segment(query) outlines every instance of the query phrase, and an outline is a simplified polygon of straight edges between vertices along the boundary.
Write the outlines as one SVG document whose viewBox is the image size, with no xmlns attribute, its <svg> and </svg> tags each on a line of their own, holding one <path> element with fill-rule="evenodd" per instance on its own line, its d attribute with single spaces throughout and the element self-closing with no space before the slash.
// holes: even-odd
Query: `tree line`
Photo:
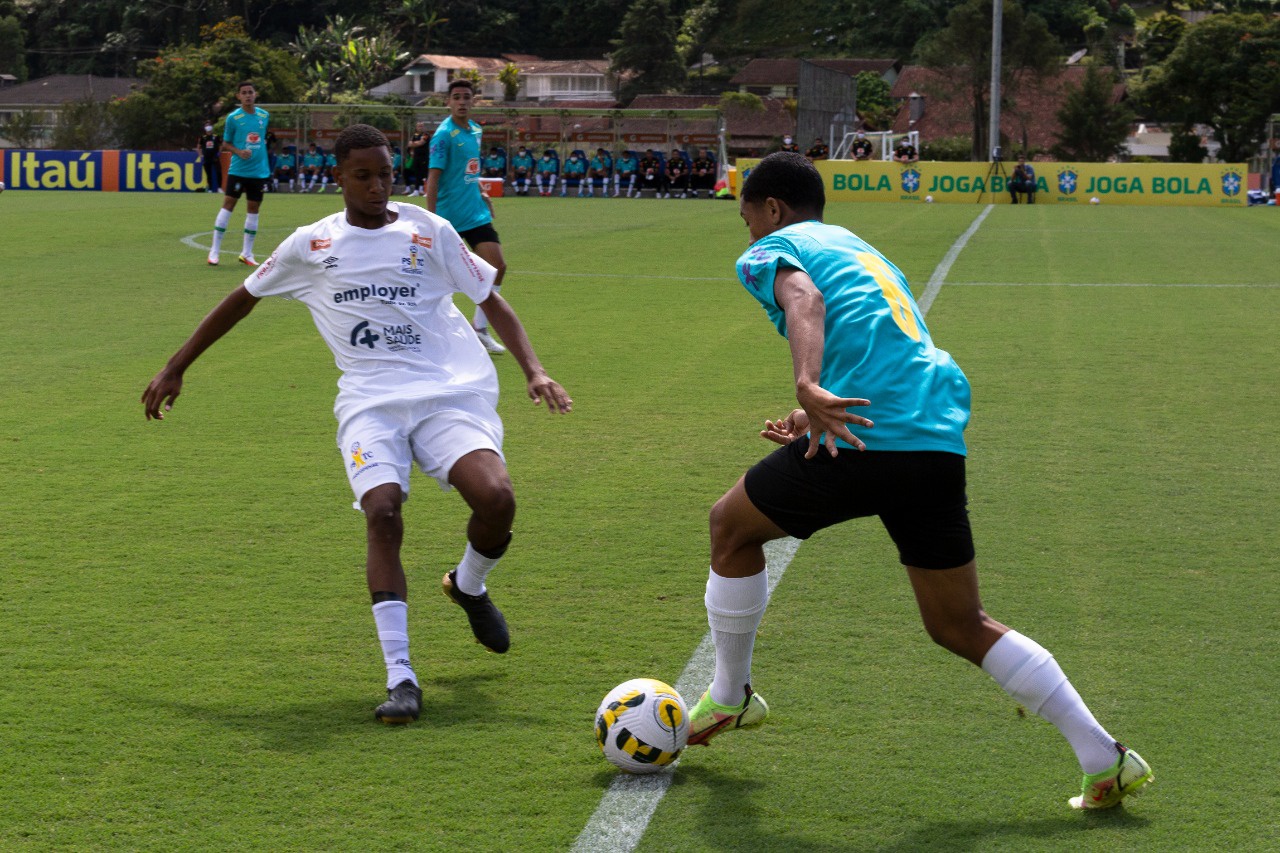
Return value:
<svg viewBox="0 0 1280 853">
<path fill-rule="evenodd" d="M 60 73 L 143 77 L 149 85 L 110 110 L 119 137 L 139 148 L 186 140 L 195 123 L 233 104 L 231 89 L 242 76 L 256 79 L 264 101 L 353 102 L 368 88 L 395 76 L 411 57 L 426 52 L 486 55 L 521 53 L 553 58 L 609 57 L 615 70 L 627 73 L 624 102 L 634 94 L 673 91 L 720 92 L 736 70 L 753 57 L 890 57 L 943 70 L 966 87 L 974 119 L 971 156 L 985 160 L 992 0 L 790 0 L 784 7 L 771 0 L 488 0 L 171 0 L 100 0 L 82 4 L 59 0 L 0 0 L 0 71 L 24 79 Z M 1280 112 L 1280 20 L 1271 14 L 1276 0 L 1215 0 L 1215 14 L 1193 25 L 1175 12 L 1210 0 L 1174 0 L 1138 11 L 1120 0 L 1004 0 L 1004 72 L 1009 78 L 1054 73 L 1067 55 L 1084 49 L 1094 66 L 1084 86 L 1071 93 L 1064 153 L 1105 159 L 1134 113 L 1187 130 L 1198 122 L 1211 126 L 1226 160 L 1238 160 L 1258 150 L 1269 114 Z M 864 116 L 883 123 L 891 113 L 884 93 L 868 81 Z M 1128 74 L 1129 104 L 1111 105 L 1109 75 Z M 1199 141 L 1177 139 L 1179 159 L 1199 159 Z M 518 62 L 503 83 L 518 85 Z M 706 53 L 721 60 L 709 68 L 700 63 Z"/>
</svg>

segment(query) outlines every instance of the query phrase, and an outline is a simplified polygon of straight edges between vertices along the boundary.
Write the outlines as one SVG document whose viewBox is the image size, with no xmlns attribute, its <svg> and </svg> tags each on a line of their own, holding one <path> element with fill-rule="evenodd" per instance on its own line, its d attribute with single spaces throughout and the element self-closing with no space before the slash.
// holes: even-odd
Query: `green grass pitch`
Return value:
<svg viewBox="0 0 1280 853">
<path fill-rule="evenodd" d="M 793 406 L 786 346 L 732 276 L 747 235 L 733 203 L 502 198 L 497 222 L 510 268 L 504 293 L 520 313 L 546 366 L 576 399 L 573 415 L 557 419 L 529 403 L 513 360 L 499 359 L 508 455 L 519 503 L 515 544 L 491 585 L 513 628 L 510 655 L 484 654 L 436 584 L 462 551 L 463 503 L 419 478 L 405 512 L 413 655 L 426 694 L 422 721 L 394 729 L 372 719 L 384 677 L 363 580 L 363 532 L 333 445 L 334 364 L 300 305 L 269 300 L 190 369 L 179 403 L 163 423 L 145 423 L 138 395 L 197 322 L 247 271 L 231 262 L 213 270 L 182 237 L 208 234 L 218 204 L 212 196 L 10 192 L 1 195 L 0 280 L 8 320 L 0 344 L 0 433 L 10 474 L 0 498 L 0 848 L 7 850 L 568 850 L 616 775 L 593 745 L 593 710 L 608 688 L 633 675 L 675 680 L 704 634 L 708 507 L 768 446 L 755 436 L 761 422 Z M 765 616 L 755 656 L 755 682 L 774 710 L 766 726 L 686 754 L 637 849 L 699 851 L 1262 850 L 1280 839 L 1280 659 L 1276 646 L 1280 455 L 1280 359 L 1276 358 L 1280 216 L 1274 211 L 1104 207 L 996 207 L 957 258 L 926 319 L 937 344 L 953 353 L 975 387 L 968 486 L 987 610 L 1051 649 L 1104 725 L 1152 761 L 1157 782 L 1127 808 L 1082 816 L 1065 805 L 1080 780 L 1070 749 L 1047 722 L 1025 716 L 983 673 L 929 643 L 889 540 L 873 519 L 823 532 L 800 547 Z M 831 204 L 826 218 L 859 232 L 905 270 L 917 295 L 981 207 Z M 295 228 L 338 209 L 336 196 L 269 196 L 263 206 L 259 258 Z M 235 258 L 244 211 L 236 212 L 223 257 Z"/>
</svg>

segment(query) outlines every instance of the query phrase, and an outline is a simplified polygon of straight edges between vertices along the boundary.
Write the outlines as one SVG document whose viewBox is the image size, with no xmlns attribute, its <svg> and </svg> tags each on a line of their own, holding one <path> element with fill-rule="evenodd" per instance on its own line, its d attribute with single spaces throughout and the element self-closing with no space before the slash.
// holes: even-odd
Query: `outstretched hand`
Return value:
<svg viewBox="0 0 1280 853">
<path fill-rule="evenodd" d="M 173 374 L 166 368 L 156 375 L 151 381 L 145 390 L 141 398 L 147 420 L 152 419 L 162 420 L 165 412 L 170 411 L 181 392 L 183 378 L 181 374 Z"/>
<path fill-rule="evenodd" d="M 870 405 L 870 401 L 862 398 L 841 398 L 815 384 L 802 387 L 797 396 L 802 408 L 794 410 L 785 418 L 779 421 L 766 421 L 765 429 L 761 433 L 762 437 L 780 444 L 788 444 L 806 433 L 810 433 L 810 443 L 805 455 L 806 459 L 814 458 L 821 445 L 833 457 L 839 455 L 835 438 L 840 438 L 859 450 L 865 450 L 865 443 L 849 430 L 849 423 L 872 429 L 874 425 L 871 420 L 848 411 L 849 407 Z"/>
<path fill-rule="evenodd" d="M 537 374 L 527 382 L 527 387 L 529 396 L 537 406 L 545 400 L 550 413 L 571 413 L 573 401 L 563 387 L 557 382 L 545 374 Z"/>
<path fill-rule="evenodd" d="M 808 433 L 809 419 L 803 409 L 795 409 L 785 417 L 776 421 L 767 419 L 760 434 L 762 438 L 784 446 Z"/>
</svg>

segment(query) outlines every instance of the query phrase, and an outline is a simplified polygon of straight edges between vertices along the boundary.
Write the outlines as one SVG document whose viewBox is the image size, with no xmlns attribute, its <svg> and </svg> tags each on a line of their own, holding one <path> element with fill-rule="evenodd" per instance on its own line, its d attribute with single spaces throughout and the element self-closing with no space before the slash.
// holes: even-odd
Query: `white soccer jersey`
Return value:
<svg viewBox="0 0 1280 853">
<path fill-rule="evenodd" d="M 476 392 L 496 407 L 499 381 L 491 360 L 452 298 L 458 292 L 479 304 L 491 294 L 496 269 L 470 252 L 448 221 L 418 207 L 390 202 L 387 209 L 399 214 L 395 222 L 375 230 L 352 226 L 343 211 L 295 231 L 243 283 L 254 297 L 283 296 L 305 304 L 342 373 L 334 414 L 340 419 L 388 399 L 430 398 L 458 392 Z"/>
</svg>

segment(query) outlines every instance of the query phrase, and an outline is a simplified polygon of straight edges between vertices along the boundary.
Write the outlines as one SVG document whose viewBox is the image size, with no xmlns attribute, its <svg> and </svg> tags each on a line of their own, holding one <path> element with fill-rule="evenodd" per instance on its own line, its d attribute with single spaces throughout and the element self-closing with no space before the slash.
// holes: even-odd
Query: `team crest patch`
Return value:
<svg viewBox="0 0 1280 853">
<path fill-rule="evenodd" d="M 1229 169 L 1223 173 L 1221 184 L 1223 193 L 1229 197 L 1233 197 L 1239 194 L 1243 180 L 1241 175 L 1236 169 Z"/>
<path fill-rule="evenodd" d="M 416 239 L 409 245 L 409 255 L 401 258 L 401 273 L 409 275 L 422 276 L 424 272 L 424 259 L 419 248 L 419 244 Z"/>
<path fill-rule="evenodd" d="M 1076 191 L 1078 183 L 1078 176 L 1077 172 L 1071 169 L 1065 169 L 1058 172 L 1058 186 L 1059 192 L 1065 195 L 1071 195 Z"/>
<path fill-rule="evenodd" d="M 250 132 L 246 137 L 248 144 L 257 144 L 261 142 L 261 137 L 258 133 L 254 132 Z"/>
<path fill-rule="evenodd" d="M 903 191 L 909 194 L 914 194 L 919 190 L 921 176 L 919 171 L 915 169 L 905 169 L 901 175 L 901 186 Z"/>
<path fill-rule="evenodd" d="M 480 171 L 480 161 L 476 158 L 472 158 L 467 161 L 465 171 L 466 175 L 478 175 Z"/>
<path fill-rule="evenodd" d="M 350 446 L 349 453 L 350 460 L 349 468 L 356 478 L 371 468 L 379 467 L 379 463 L 374 460 L 374 454 L 369 450 L 362 448 L 361 444 L 357 441 Z"/>
</svg>

